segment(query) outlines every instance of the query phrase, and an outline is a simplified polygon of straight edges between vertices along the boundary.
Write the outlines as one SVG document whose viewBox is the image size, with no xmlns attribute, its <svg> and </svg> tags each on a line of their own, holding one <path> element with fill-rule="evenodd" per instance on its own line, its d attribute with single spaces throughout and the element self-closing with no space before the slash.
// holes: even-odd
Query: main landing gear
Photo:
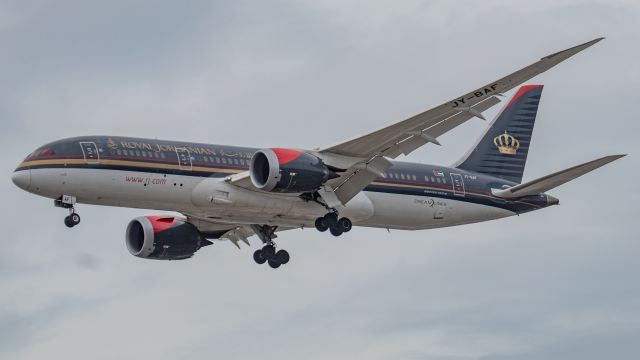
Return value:
<svg viewBox="0 0 640 360">
<path fill-rule="evenodd" d="M 64 218 L 64 223 L 67 227 L 71 228 L 79 224 L 81 219 L 78 213 L 76 213 L 74 206 L 76 202 L 76 196 L 64 195 L 54 201 L 54 206 L 69 209 L 69 215 Z"/>
<path fill-rule="evenodd" d="M 351 220 L 345 217 L 339 218 L 336 211 L 333 211 L 326 214 L 325 216 L 317 218 L 315 221 L 315 226 L 318 231 L 323 232 L 329 230 L 331 234 L 335 236 L 339 236 L 351 230 L 352 226 Z"/>
<path fill-rule="evenodd" d="M 275 269 L 289 262 L 290 258 L 289 253 L 285 250 L 276 250 L 276 245 L 273 240 L 276 236 L 275 234 L 276 226 L 261 225 L 252 225 L 251 227 L 258 236 L 263 242 L 265 244 L 263 248 L 255 251 L 253 257 L 256 263 L 261 264 L 267 262 L 270 267 Z"/>
</svg>

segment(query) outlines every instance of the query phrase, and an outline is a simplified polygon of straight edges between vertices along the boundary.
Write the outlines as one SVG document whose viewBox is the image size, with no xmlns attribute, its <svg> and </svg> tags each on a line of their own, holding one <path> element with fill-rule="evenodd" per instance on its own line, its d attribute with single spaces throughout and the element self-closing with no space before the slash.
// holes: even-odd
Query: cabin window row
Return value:
<svg viewBox="0 0 640 360">
<path fill-rule="evenodd" d="M 203 156 L 199 158 L 191 156 L 191 161 L 200 161 L 206 163 L 219 164 L 232 165 L 245 166 L 249 166 L 251 160 L 247 159 L 231 158 Z M 139 157 L 153 159 L 166 159 L 166 155 L 162 152 L 158 152 L 139 150 L 115 149 L 117 150 L 112 151 L 112 154 L 120 156 L 126 156 Z"/>
<path fill-rule="evenodd" d="M 412 174 L 398 173 L 383 173 L 383 177 L 386 178 L 401 180 L 416 181 L 417 181 L 417 177 L 416 176 Z"/>
<path fill-rule="evenodd" d="M 203 156 L 201 161 L 205 163 L 219 164 L 232 165 L 245 166 L 249 166 L 250 164 L 250 160 L 248 159 L 236 158 L 214 157 L 208 156 Z M 201 159 L 196 159 L 199 160 Z"/>
<path fill-rule="evenodd" d="M 391 173 L 383 173 L 383 178 L 387 178 L 401 180 L 413 181 L 417 181 L 417 177 L 413 174 L 397 173 L 389 172 Z M 444 177 L 430 176 L 424 176 L 424 181 L 426 182 L 446 184 L 446 180 Z"/>
<path fill-rule="evenodd" d="M 161 152 L 157 152 L 140 150 L 135 150 L 117 149 L 116 151 L 115 149 L 115 154 L 120 156 L 124 155 L 125 156 L 132 156 L 148 158 L 163 159 L 167 158 L 165 154 Z"/>
</svg>

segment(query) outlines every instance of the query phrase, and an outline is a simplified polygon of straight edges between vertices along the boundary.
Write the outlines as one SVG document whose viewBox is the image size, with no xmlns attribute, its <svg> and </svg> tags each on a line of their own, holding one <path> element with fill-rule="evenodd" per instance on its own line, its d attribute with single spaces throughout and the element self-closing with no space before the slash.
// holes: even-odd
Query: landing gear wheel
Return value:
<svg viewBox="0 0 640 360">
<path fill-rule="evenodd" d="M 331 228 L 335 227 L 338 222 L 338 219 L 337 214 L 332 212 L 327 214 L 323 217 L 325 225 Z"/>
<path fill-rule="evenodd" d="M 71 228 L 79 224 L 80 222 L 80 216 L 76 213 L 74 212 L 64 218 L 64 222 L 67 227 Z"/>
<path fill-rule="evenodd" d="M 69 215 L 71 223 L 75 226 L 79 224 L 81 219 L 80 220 L 80 216 L 76 213 L 75 212 Z"/>
<path fill-rule="evenodd" d="M 264 264 L 267 260 L 263 257 L 262 250 L 259 249 L 255 251 L 253 255 L 254 261 L 258 264 Z"/>
<path fill-rule="evenodd" d="M 281 264 L 283 265 L 288 263 L 290 259 L 289 253 L 285 250 L 280 250 L 276 252 L 275 256 L 275 260 Z"/>
<path fill-rule="evenodd" d="M 270 261 L 275 258 L 275 249 L 273 245 L 267 245 L 263 247 L 261 251 L 262 258 L 263 258 Z"/>
<path fill-rule="evenodd" d="M 268 260 L 268 263 L 271 268 L 275 269 L 279 267 L 280 267 L 281 264 L 279 262 L 272 260 Z"/>
<path fill-rule="evenodd" d="M 337 226 L 342 232 L 349 232 L 352 228 L 352 223 L 347 217 L 339 219 Z"/>
<path fill-rule="evenodd" d="M 333 227 L 329 229 L 329 230 L 331 234 L 337 237 L 341 235 L 342 235 L 343 231 L 341 229 L 334 227 Z"/>
<path fill-rule="evenodd" d="M 315 220 L 315 226 L 318 231 L 323 232 L 324 232 L 329 229 L 329 227 L 326 222 L 324 218 L 325 217 L 320 217 Z"/>
</svg>

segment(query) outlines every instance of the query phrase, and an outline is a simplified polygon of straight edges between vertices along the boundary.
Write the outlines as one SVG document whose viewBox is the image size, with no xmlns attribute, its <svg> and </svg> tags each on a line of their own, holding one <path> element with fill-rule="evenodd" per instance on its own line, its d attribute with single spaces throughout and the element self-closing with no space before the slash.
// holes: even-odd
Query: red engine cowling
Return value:
<svg viewBox="0 0 640 360">
<path fill-rule="evenodd" d="M 211 245 L 212 242 L 204 238 L 200 231 L 192 224 L 175 217 L 165 216 L 147 216 L 133 219 L 127 227 L 126 234 L 126 244 L 129 251 L 132 255 L 143 258 L 163 260 L 177 260 L 186 259 L 192 257 L 195 252 L 204 246 Z"/>
<path fill-rule="evenodd" d="M 321 159 L 314 155 L 303 151 L 279 148 L 271 148 L 257 151 L 252 157 L 250 167 L 250 175 L 253 185 L 259 189 L 271 192 L 282 192 L 291 193 L 315 191 L 328 180 L 339 176 L 335 172 L 327 167 Z"/>
</svg>

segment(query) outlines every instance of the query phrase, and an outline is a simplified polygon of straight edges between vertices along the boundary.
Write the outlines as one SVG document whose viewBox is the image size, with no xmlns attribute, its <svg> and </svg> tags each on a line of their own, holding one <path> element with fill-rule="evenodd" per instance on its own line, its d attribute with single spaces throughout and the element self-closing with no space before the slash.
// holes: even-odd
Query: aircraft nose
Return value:
<svg viewBox="0 0 640 360">
<path fill-rule="evenodd" d="M 15 185 L 24 190 L 28 190 L 29 187 L 31 183 L 31 173 L 30 169 L 24 169 L 22 170 L 16 170 L 12 175 L 12 180 Z"/>
</svg>

